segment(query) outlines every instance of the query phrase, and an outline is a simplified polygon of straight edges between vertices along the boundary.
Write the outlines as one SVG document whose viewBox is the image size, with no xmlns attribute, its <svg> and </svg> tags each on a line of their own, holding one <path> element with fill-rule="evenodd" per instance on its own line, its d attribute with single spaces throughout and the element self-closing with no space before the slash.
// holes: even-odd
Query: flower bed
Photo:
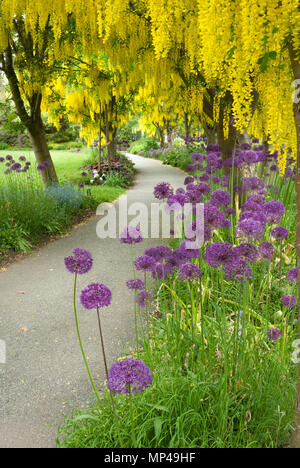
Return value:
<svg viewBox="0 0 300 468">
<path fill-rule="evenodd" d="M 167 182 L 154 187 L 154 196 L 179 212 L 183 205 L 204 203 L 203 245 L 198 245 L 197 211 L 183 239 L 173 239 L 171 243 L 149 248 L 133 261 L 133 278 L 126 281 L 134 296 L 133 321 L 136 332 L 136 346 L 131 357 L 120 360 L 123 372 L 132 357 L 140 362 L 138 367 L 145 378 L 139 392 L 132 392 L 131 379 L 112 384 L 108 377 L 108 388 L 104 385 L 100 395 L 93 385 L 98 403 L 95 407 L 72 415 L 59 432 L 59 445 L 66 447 L 82 447 L 213 448 L 280 447 L 287 443 L 292 427 L 296 391 L 297 371 L 296 347 L 297 329 L 296 291 L 298 276 L 295 245 L 295 202 L 294 171 L 291 160 L 287 162 L 285 176 L 279 177 L 277 167 L 277 155 L 254 145 L 239 149 L 230 160 L 222 161 L 218 146 L 207 147 L 206 154 L 193 153 L 186 169 L 189 173 L 184 187 L 175 191 Z M 124 248 L 134 249 L 134 245 L 143 241 L 143 235 L 138 228 L 128 227 L 120 236 Z M 247 166 L 264 175 L 239 178 L 236 169 Z M 156 280 L 156 288 L 149 290 L 150 278 Z M 118 366 L 114 365 L 111 371 L 114 376 Z"/>
</svg>

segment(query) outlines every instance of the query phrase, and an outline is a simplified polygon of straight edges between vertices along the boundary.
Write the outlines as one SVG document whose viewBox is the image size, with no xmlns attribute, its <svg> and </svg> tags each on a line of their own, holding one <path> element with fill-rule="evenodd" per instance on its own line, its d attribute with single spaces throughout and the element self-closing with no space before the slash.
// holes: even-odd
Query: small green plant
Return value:
<svg viewBox="0 0 300 468">
<path fill-rule="evenodd" d="M 122 174 L 120 173 L 111 172 L 107 174 L 106 177 L 104 184 L 105 185 L 112 187 L 126 187 L 127 183 L 126 177 Z"/>
</svg>

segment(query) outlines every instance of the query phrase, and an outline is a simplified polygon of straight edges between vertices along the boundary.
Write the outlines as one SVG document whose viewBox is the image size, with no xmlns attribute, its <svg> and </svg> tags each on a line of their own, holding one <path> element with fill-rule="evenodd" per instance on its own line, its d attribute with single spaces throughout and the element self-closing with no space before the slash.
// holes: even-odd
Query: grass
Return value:
<svg viewBox="0 0 300 468">
<path fill-rule="evenodd" d="M 58 178 L 61 183 L 69 181 L 74 182 L 78 182 L 82 179 L 80 175 L 82 171 L 81 169 L 91 157 L 90 149 L 82 149 L 80 153 L 72 151 L 58 150 L 51 150 L 51 154 Z M 119 187 L 101 186 L 89 186 L 93 198 L 95 198 L 98 203 L 115 201 L 125 190 Z M 20 156 L 25 156 L 27 160 L 32 162 L 35 166 L 35 157 L 32 151 L 28 151 L 15 150 L 11 151 L 7 150 L 0 151 L 0 156 L 4 157 L 8 154 L 12 155 L 16 162 Z M 5 176 L 0 169 L 0 185 L 2 180 L 5 180 Z"/>
<path fill-rule="evenodd" d="M 0 254 L 5 254 L 9 251 L 26 252 L 31 250 L 33 246 L 41 241 L 45 235 L 64 234 L 73 222 L 88 211 L 93 210 L 101 203 L 114 201 L 126 190 L 121 187 L 105 185 L 101 186 L 86 186 L 80 190 L 78 185 L 82 180 L 81 174 L 82 168 L 90 157 L 90 151 L 75 152 L 65 151 L 53 151 L 52 155 L 60 185 L 51 186 L 47 190 L 43 189 L 33 153 L 28 151 L 0 151 L 0 156 L 4 157 L 10 154 L 18 163 L 20 156 L 25 156 L 26 160 L 31 162 L 30 170 L 24 174 L 15 172 L 5 175 L 5 162 L 0 162 Z"/>
</svg>

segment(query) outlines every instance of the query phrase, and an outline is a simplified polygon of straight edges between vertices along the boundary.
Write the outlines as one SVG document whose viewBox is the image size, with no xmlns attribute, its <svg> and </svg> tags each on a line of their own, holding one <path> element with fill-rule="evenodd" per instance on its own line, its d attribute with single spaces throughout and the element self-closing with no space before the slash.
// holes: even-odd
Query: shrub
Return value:
<svg viewBox="0 0 300 468">
<path fill-rule="evenodd" d="M 130 148 L 129 152 L 133 154 L 137 154 L 141 152 L 147 151 L 151 149 L 158 149 L 159 145 L 156 140 L 154 136 L 150 138 L 143 138 L 137 142 L 133 143 Z"/>
<path fill-rule="evenodd" d="M 125 176 L 123 174 L 114 172 L 109 172 L 106 177 L 104 184 L 107 185 L 111 187 L 126 187 L 127 185 L 127 180 Z"/>
</svg>

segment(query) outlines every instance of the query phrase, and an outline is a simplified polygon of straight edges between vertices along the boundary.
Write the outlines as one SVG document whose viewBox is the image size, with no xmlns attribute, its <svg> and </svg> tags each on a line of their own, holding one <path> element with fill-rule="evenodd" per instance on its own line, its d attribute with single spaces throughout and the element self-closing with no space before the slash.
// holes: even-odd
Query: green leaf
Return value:
<svg viewBox="0 0 300 468">
<path fill-rule="evenodd" d="M 169 412 L 169 408 L 165 406 L 158 405 L 147 403 L 146 402 L 146 406 L 152 407 L 153 408 L 158 409 L 162 411 Z"/>
<path fill-rule="evenodd" d="M 161 433 L 162 425 L 162 419 L 160 417 L 156 417 L 154 420 L 154 424 L 155 436 L 158 441 L 159 438 Z"/>
<path fill-rule="evenodd" d="M 227 55 L 227 59 L 230 60 L 232 58 L 235 51 L 237 47 L 238 46 L 233 46 L 229 51 Z"/>
<path fill-rule="evenodd" d="M 275 60 L 277 56 L 277 52 L 276 51 L 273 51 L 269 52 L 269 58 L 273 60 Z"/>
</svg>

